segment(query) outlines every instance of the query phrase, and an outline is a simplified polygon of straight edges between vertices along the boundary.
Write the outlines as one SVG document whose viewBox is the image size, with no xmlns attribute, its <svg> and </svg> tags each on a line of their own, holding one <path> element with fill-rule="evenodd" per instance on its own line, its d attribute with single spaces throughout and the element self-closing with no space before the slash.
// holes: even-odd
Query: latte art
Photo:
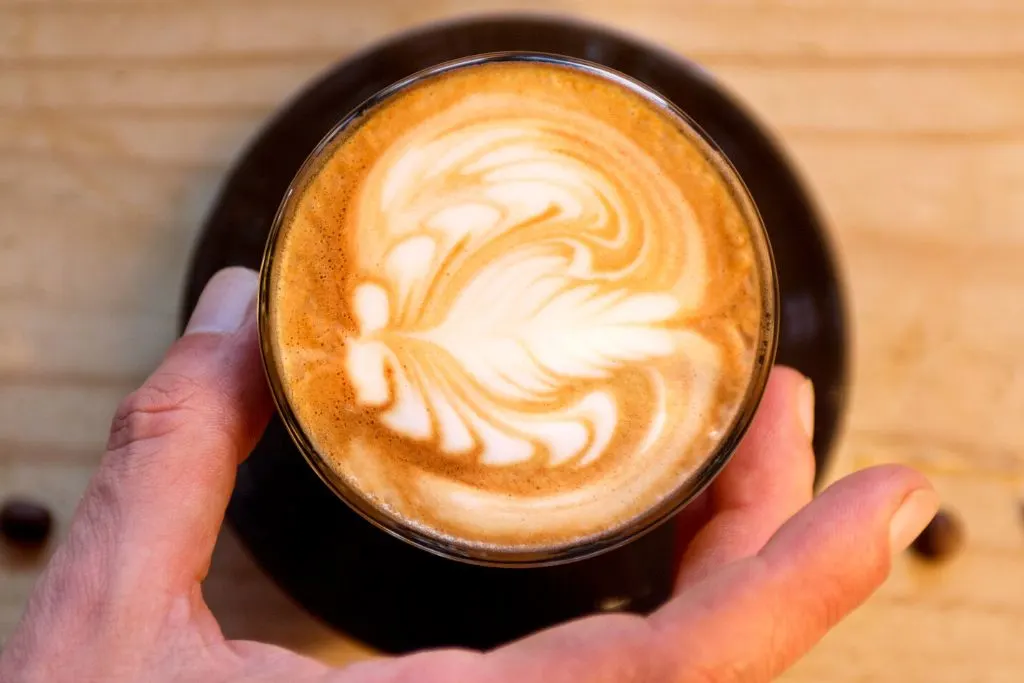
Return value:
<svg viewBox="0 0 1024 683">
<path fill-rule="evenodd" d="M 610 443 L 620 417 L 617 397 L 603 384 L 621 367 L 687 352 L 685 347 L 706 342 L 669 325 L 701 302 L 706 260 L 702 238 L 685 199 L 642 151 L 612 128 L 574 112 L 511 95 L 472 96 L 413 129 L 380 158 L 363 186 L 354 230 L 355 256 L 364 279 L 354 287 L 351 304 L 358 331 L 346 344 L 346 367 L 361 407 L 386 407 L 377 415 L 381 423 L 406 438 L 436 442 L 439 452 L 493 466 L 508 466 L 538 458 L 547 466 L 584 466 L 600 458 Z M 571 401 L 567 395 L 583 386 L 587 392 Z M 658 274 L 665 288 L 648 291 Z M 651 382 L 664 382 L 652 366 Z"/>
<path fill-rule="evenodd" d="M 372 111 L 336 147 L 298 200 L 276 267 L 273 309 L 277 354 L 296 416 L 318 450 L 347 484 L 388 513 L 428 534 L 483 546 L 530 548 L 556 545 L 614 528 L 656 504 L 698 468 L 727 430 L 750 380 L 760 328 L 760 284 L 748 226 L 714 167 L 679 122 L 625 87 L 562 67 L 538 64 L 493 64 L 428 80 Z"/>
</svg>

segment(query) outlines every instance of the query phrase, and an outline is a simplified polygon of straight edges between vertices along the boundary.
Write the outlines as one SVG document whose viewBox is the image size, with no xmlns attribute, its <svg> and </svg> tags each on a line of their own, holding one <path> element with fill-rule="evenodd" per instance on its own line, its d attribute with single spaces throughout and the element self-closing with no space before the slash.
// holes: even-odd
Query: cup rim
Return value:
<svg viewBox="0 0 1024 683">
<path fill-rule="evenodd" d="M 423 69 L 390 85 L 369 97 L 335 124 L 307 156 L 285 191 L 272 223 L 262 257 L 257 296 L 258 332 L 262 363 L 277 411 L 285 428 L 305 460 L 327 487 L 343 502 L 377 528 L 409 544 L 446 559 L 491 567 L 538 567 L 564 564 L 594 557 L 627 544 L 666 522 L 704 491 L 731 458 L 750 425 L 763 396 L 778 346 L 780 303 L 776 265 L 767 231 L 749 190 L 723 151 L 691 117 L 660 93 L 629 75 L 590 61 L 553 53 L 528 51 L 503 51 L 477 54 L 445 62 Z M 762 320 L 752 371 L 744 396 L 722 439 L 700 466 L 652 507 L 609 532 L 583 537 L 567 544 L 523 550 L 501 550 L 433 535 L 390 515 L 349 484 L 327 464 L 303 429 L 288 399 L 271 335 L 271 281 L 277 246 L 286 218 L 301 196 L 301 191 L 318 170 L 324 154 L 351 127 L 377 106 L 418 83 L 438 75 L 483 64 L 504 62 L 532 62 L 574 68 L 623 86 L 679 120 L 685 133 L 719 174 L 750 229 L 760 277 Z"/>
</svg>

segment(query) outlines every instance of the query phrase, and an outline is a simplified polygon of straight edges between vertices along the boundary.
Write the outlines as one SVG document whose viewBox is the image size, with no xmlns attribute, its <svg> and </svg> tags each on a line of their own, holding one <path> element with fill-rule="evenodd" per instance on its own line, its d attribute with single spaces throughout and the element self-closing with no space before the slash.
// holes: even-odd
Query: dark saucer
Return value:
<svg viewBox="0 0 1024 683">
<path fill-rule="evenodd" d="M 774 248 L 782 296 L 781 334 L 777 362 L 795 366 L 813 379 L 817 390 L 815 452 L 823 470 L 844 408 L 846 384 L 846 326 L 842 294 L 823 228 L 811 202 L 775 142 L 701 70 L 671 54 L 601 28 L 548 18 L 485 18 L 432 26 L 393 39 L 351 58 L 325 75 L 285 108 L 258 135 L 228 177 L 196 247 L 183 304 L 183 321 L 192 309 L 204 284 L 220 268 L 234 264 L 258 268 L 271 222 L 287 186 L 309 152 L 338 120 L 374 92 L 420 69 L 458 57 L 501 50 L 545 51 L 588 59 L 630 74 L 664 94 L 696 120 L 725 152 L 745 180 L 763 216 Z M 395 652 L 449 644 L 486 648 L 557 622 L 606 607 L 646 612 L 663 602 L 671 589 L 675 531 L 669 523 L 627 546 L 598 557 L 562 567 L 512 570 L 476 567 L 445 560 L 416 549 L 376 529 L 341 502 L 318 480 L 275 418 L 252 456 L 242 465 L 227 517 L 259 564 L 299 603 L 326 622 L 380 649 Z"/>
</svg>

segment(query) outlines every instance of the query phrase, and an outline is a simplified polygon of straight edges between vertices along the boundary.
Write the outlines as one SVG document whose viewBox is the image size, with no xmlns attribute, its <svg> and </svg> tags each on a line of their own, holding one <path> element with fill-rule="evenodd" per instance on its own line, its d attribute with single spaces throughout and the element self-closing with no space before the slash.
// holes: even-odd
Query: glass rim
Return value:
<svg viewBox="0 0 1024 683">
<path fill-rule="evenodd" d="M 259 346 L 264 369 L 280 419 L 300 453 L 326 486 L 342 501 L 371 524 L 394 537 L 435 555 L 471 564 L 498 567 L 537 567 L 564 564 L 592 557 L 630 543 L 665 522 L 700 495 L 731 458 L 750 425 L 765 390 L 778 345 L 780 301 L 776 268 L 770 241 L 758 208 L 737 170 L 710 136 L 683 110 L 656 91 L 633 77 L 594 62 L 552 53 L 524 51 L 505 51 L 473 55 L 437 64 L 397 81 L 369 97 L 335 124 L 307 156 L 287 188 L 272 223 L 261 262 L 257 300 Z M 432 535 L 383 510 L 343 479 L 322 457 L 303 428 L 288 399 L 271 334 L 271 299 L 272 273 L 281 232 L 308 182 L 317 174 L 328 150 L 356 123 L 382 103 L 425 80 L 448 72 L 499 62 L 535 62 L 576 69 L 626 88 L 679 122 L 684 133 L 713 166 L 743 216 L 757 260 L 762 306 L 760 332 L 746 391 L 723 437 L 700 465 L 652 507 L 608 532 L 585 536 L 565 544 L 522 549 L 503 549 Z"/>
</svg>

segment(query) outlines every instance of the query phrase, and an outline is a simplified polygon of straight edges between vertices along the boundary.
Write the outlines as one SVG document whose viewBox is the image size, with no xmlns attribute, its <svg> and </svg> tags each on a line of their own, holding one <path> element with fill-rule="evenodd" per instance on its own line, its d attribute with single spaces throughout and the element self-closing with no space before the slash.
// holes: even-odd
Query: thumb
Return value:
<svg viewBox="0 0 1024 683">
<path fill-rule="evenodd" d="M 205 574 L 233 484 L 236 466 L 254 445 L 270 414 L 271 404 L 260 364 L 254 309 L 256 274 L 245 269 L 230 269 L 215 276 L 204 291 L 184 337 L 175 343 L 157 370 L 121 404 L 114 419 L 108 449 L 75 514 L 66 537 L 37 584 L 20 625 L 5 648 L 16 663 L 36 652 L 35 662 L 49 671 L 60 670 L 69 644 L 95 643 L 98 632 L 111 642 L 136 644 L 163 637 L 166 617 L 173 605 L 198 596 L 197 581 Z M 146 648 L 125 646 L 140 658 Z M 119 663 L 128 668 L 130 656 Z"/>
<path fill-rule="evenodd" d="M 652 622 L 669 643 L 688 643 L 678 667 L 705 672 L 707 681 L 768 681 L 791 665 L 841 619 L 863 602 L 888 577 L 891 555 L 903 551 L 933 517 L 939 504 L 937 495 L 922 475 L 903 467 L 885 466 L 859 472 L 840 480 L 786 523 L 756 556 L 736 562 L 690 588 L 655 614 Z"/>
<path fill-rule="evenodd" d="M 139 579 L 174 592 L 204 578 L 234 482 L 237 465 L 255 445 L 269 418 L 271 403 L 260 361 L 255 314 L 256 274 L 248 269 L 230 268 L 215 275 L 202 294 L 183 337 L 173 345 L 156 371 L 118 406 L 112 425 L 106 455 L 88 490 L 68 536 L 72 541 L 76 526 L 88 526 L 89 552 L 104 554 L 102 561 L 124 579 Z"/>
</svg>

